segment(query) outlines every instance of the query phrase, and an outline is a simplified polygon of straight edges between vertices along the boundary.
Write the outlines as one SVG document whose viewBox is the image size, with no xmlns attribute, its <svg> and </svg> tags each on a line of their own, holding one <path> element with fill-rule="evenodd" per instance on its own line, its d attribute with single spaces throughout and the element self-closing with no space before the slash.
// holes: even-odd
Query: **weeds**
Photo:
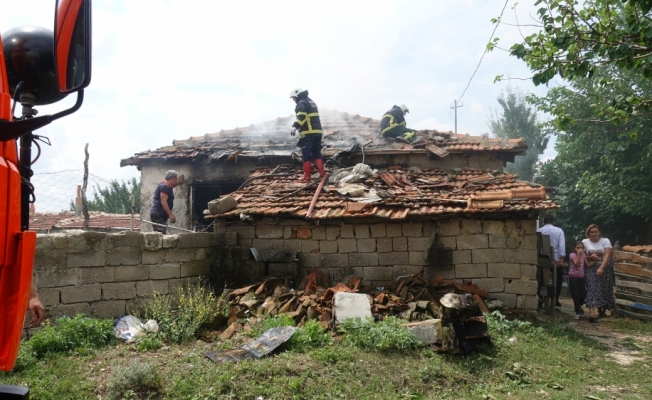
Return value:
<svg viewBox="0 0 652 400">
<path fill-rule="evenodd" d="M 146 352 L 152 350 L 157 350 L 163 347 L 163 343 L 157 335 L 151 334 L 140 338 L 136 344 L 136 350 L 142 352 Z"/>
<path fill-rule="evenodd" d="M 390 351 L 407 351 L 425 346 L 402 325 L 405 321 L 395 317 L 389 317 L 382 321 L 375 323 L 372 319 L 362 320 L 358 318 L 345 320 L 343 324 L 338 327 L 338 331 L 346 334 L 345 343 L 349 345 L 369 350 Z"/>
<path fill-rule="evenodd" d="M 156 366 L 155 365 L 135 360 L 129 366 L 123 367 L 115 367 L 115 370 L 107 386 L 107 398 L 110 400 L 127 399 L 151 399 L 156 398 L 163 392 L 163 380 Z"/>
<path fill-rule="evenodd" d="M 314 320 L 308 320 L 305 324 L 296 331 L 288 342 L 288 347 L 292 350 L 298 352 L 305 352 L 331 343 L 331 338 L 329 333 L 325 331 L 318 321 Z"/>
<path fill-rule="evenodd" d="M 287 315 L 284 314 L 280 315 L 270 316 L 263 319 L 260 324 L 254 327 L 248 335 L 251 337 L 258 337 L 271 328 L 287 326 L 294 326 L 295 324 L 294 319 Z"/>
</svg>

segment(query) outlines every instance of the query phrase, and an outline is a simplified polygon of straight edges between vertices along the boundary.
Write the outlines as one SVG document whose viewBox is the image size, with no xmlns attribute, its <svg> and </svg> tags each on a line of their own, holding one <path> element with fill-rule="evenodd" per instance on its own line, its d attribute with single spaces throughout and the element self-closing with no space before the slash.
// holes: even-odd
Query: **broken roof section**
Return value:
<svg viewBox="0 0 652 400">
<path fill-rule="evenodd" d="M 484 170 L 468 168 L 447 170 L 412 167 L 391 166 L 346 183 L 341 171 L 335 171 L 319 195 L 309 219 L 378 218 L 389 220 L 401 220 L 419 216 L 428 217 L 450 215 L 489 213 L 520 213 L 559 207 L 546 196 L 545 187 L 531 183 L 517 180 L 517 174 L 509 174 L 494 170 Z M 237 207 L 225 213 L 207 217 L 226 218 L 244 218 L 248 216 L 291 217 L 306 218 L 319 181 L 313 181 L 308 185 L 297 181 L 303 172 L 294 166 L 284 165 L 276 169 L 271 177 L 268 168 L 259 168 L 251 177 L 258 177 L 239 190 L 231 194 L 238 202 Z"/>
<path fill-rule="evenodd" d="M 30 214 L 30 229 L 40 233 L 44 232 L 77 229 L 82 229 L 84 225 L 84 217 L 76 217 L 74 212 L 62 212 L 60 213 L 42 213 Z M 115 230 L 117 231 L 130 230 L 132 223 L 132 215 L 126 214 L 110 214 L 102 212 L 89 212 L 89 229 L 99 231 L 110 231 Z M 140 226 L 140 219 L 137 214 L 133 221 L 133 230 L 139 230 Z"/>
<path fill-rule="evenodd" d="M 379 153 L 391 154 L 412 153 L 434 153 L 441 157 L 447 153 L 461 153 L 483 151 L 522 154 L 528 148 L 523 138 L 515 139 L 490 138 L 486 136 L 474 136 L 429 130 L 418 131 L 416 139 L 412 144 L 404 144 L 378 137 L 380 130 L 380 120 L 329 110 L 321 110 L 320 117 L 324 129 L 323 144 L 323 154 L 327 157 L 350 148 L 355 140 L 360 145 L 374 141 L 365 147 L 365 152 L 370 154 Z M 175 159 L 193 159 L 197 157 L 204 157 L 210 160 L 229 161 L 236 157 L 291 156 L 292 152 L 297 151 L 296 138 L 290 136 L 289 132 L 295 116 L 286 117 L 244 127 L 221 131 L 200 136 L 194 136 L 184 140 L 174 140 L 172 145 L 135 154 L 133 157 L 121 160 L 121 166 L 138 165 L 148 161 Z"/>
</svg>

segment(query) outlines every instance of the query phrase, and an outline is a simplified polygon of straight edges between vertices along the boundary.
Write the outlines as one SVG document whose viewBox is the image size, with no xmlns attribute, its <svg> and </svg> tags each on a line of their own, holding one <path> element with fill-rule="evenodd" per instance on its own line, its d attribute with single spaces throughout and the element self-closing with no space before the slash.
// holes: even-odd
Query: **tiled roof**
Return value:
<svg viewBox="0 0 652 400">
<path fill-rule="evenodd" d="M 30 215 L 29 229 L 36 231 L 43 231 L 67 229 L 81 229 L 84 224 L 84 217 L 75 217 L 74 212 L 64 212 L 60 213 L 39 213 Z M 131 225 L 131 215 L 127 214 L 109 214 L 102 212 L 89 212 L 89 229 L 96 230 L 125 229 L 129 229 Z M 134 216 L 134 230 L 139 230 L 140 226 L 140 215 Z"/>
<path fill-rule="evenodd" d="M 353 138 L 360 144 L 374 141 L 365 148 L 366 152 L 400 153 L 409 152 L 428 152 L 427 146 L 434 145 L 448 152 L 493 151 L 519 153 L 528 148 L 524 139 L 512 139 L 490 138 L 486 136 L 474 136 L 429 130 L 419 131 L 415 144 L 401 144 L 378 136 L 380 132 L 380 121 L 373 119 L 331 110 L 320 110 L 320 117 L 324 130 L 323 143 L 325 156 L 331 156 L 341 150 L 351 148 Z M 293 151 L 297 151 L 296 142 L 298 138 L 290 136 L 289 132 L 295 116 L 290 116 L 248 126 L 206 134 L 201 136 L 194 136 L 184 140 L 174 140 L 172 145 L 139 153 L 121 161 L 121 166 L 137 165 L 145 160 L 190 159 L 197 157 L 205 157 L 215 160 L 231 160 L 236 157 L 290 156 Z"/>
<path fill-rule="evenodd" d="M 436 216 L 463 213 L 502 213 L 525 212 L 559 207 L 545 195 L 545 187 L 517 180 L 518 175 L 499 172 L 467 168 L 454 170 L 407 168 L 394 166 L 379 171 L 377 176 L 372 176 L 360 183 L 368 194 L 374 189 L 379 198 L 376 202 L 361 202 L 337 193 L 342 186 L 327 182 L 316 203 L 311 218 L 323 219 L 368 217 L 401 220 L 415 216 Z M 213 217 L 224 218 L 240 218 L 244 215 L 267 216 L 306 217 L 318 183 L 312 180 L 313 185 L 303 190 L 293 193 L 307 184 L 297 181 L 302 172 L 293 166 L 283 165 L 275 170 L 274 175 L 287 173 L 287 176 L 272 176 L 253 180 L 243 188 L 231 194 L 238 202 L 237 208 Z M 271 173 L 265 168 L 259 168 L 251 177 L 262 176 Z"/>
</svg>

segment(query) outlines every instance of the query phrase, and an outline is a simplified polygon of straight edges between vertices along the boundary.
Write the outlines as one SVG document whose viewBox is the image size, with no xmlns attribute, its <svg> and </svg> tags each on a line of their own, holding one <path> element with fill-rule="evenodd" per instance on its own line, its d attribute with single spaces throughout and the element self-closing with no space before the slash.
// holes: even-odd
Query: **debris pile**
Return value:
<svg viewBox="0 0 652 400">
<path fill-rule="evenodd" d="M 251 330 L 251 324 L 257 323 L 257 317 L 265 314 L 274 315 L 285 314 L 293 318 L 298 325 L 309 319 L 319 320 L 323 327 L 335 330 L 346 315 L 368 315 L 379 321 L 388 316 L 395 316 L 405 319 L 408 327 L 417 337 L 438 351 L 454 353 L 469 353 L 479 344 L 490 341 L 484 314 L 490 311 L 484 301 L 489 295 L 467 279 L 462 284 L 439 277 L 428 280 L 421 274 L 403 277 L 398 280 L 396 288 L 363 286 L 361 277 L 351 277 L 346 281 L 331 285 L 327 274 L 314 270 L 303 279 L 299 290 L 291 289 L 286 281 L 276 278 L 270 278 L 262 282 L 234 290 L 228 294 L 227 300 L 231 306 L 229 321 L 230 326 L 222 333 L 222 339 L 227 339 L 240 330 Z M 360 303 L 360 296 L 366 296 L 366 302 Z M 355 294 L 356 298 L 352 296 L 341 296 L 346 293 Z"/>
</svg>

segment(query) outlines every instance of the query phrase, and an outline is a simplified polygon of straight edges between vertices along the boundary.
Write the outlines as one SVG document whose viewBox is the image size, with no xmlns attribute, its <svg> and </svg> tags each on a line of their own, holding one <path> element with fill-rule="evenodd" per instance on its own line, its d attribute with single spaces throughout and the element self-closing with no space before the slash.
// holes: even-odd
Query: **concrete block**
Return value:
<svg viewBox="0 0 652 400">
<path fill-rule="evenodd" d="M 140 264 L 142 260 L 142 256 L 143 252 L 140 248 L 132 247 L 120 246 L 122 247 L 116 247 L 109 252 L 108 257 L 108 265 L 136 265 Z"/>
<path fill-rule="evenodd" d="M 200 232 L 196 233 L 185 233 L 179 234 L 179 248 L 208 248 L 212 247 L 215 239 L 215 234 L 208 232 Z"/>
<path fill-rule="evenodd" d="M 63 250 L 51 248 L 51 246 L 48 248 L 38 247 L 38 244 L 35 252 L 34 265 L 33 267 L 35 270 L 40 269 L 48 269 L 53 270 L 60 269 L 64 269 L 67 267 L 66 252 Z"/>
<path fill-rule="evenodd" d="M 505 293 L 521 294 L 526 295 L 536 295 L 537 291 L 537 284 L 536 280 L 527 280 L 514 279 L 508 280 L 505 284 Z"/>
<path fill-rule="evenodd" d="M 131 299 L 136 297 L 136 287 L 135 282 L 121 282 L 119 283 L 106 283 L 102 284 L 102 300 L 112 300 Z"/>
<path fill-rule="evenodd" d="M 301 252 L 304 253 L 318 253 L 319 251 L 319 242 L 316 240 L 303 240 L 302 243 L 302 248 Z"/>
<path fill-rule="evenodd" d="M 270 239 L 270 249 L 274 250 L 277 249 L 283 249 L 284 247 L 285 239 Z"/>
<path fill-rule="evenodd" d="M 482 222 L 478 219 L 463 219 L 461 221 L 460 234 L 465 235 L 482 233 Z"/>
<path fill-rule="evenodd" d="M 171 279 L 168 282 L 168 287 L 169 293 L 176 293 L 181 287 L 185 287 L 195 285 L 199 283 L 199 277 L 187 277 L 189 278 Z"/>
<path fill-rule="evenodd" d="M 287 252 L 287 251 L 291 252 L 300 253 L 302 250 L 302 241 L 299 239 L 286 239 L 283 244 L 283 250 Z"/>
<path fill-rule="evenodd" d="M 237 202 L 232 196 L 226 195 L 214 200 L 208 202 L 208 210 L 211 215 L 216 215 L 223 214 L 237 207 Z"/>
<path fill-rule="evenodd" d="M 321 240 L 320 242 L 319 240 L 320 248 L 320 253 L 325 254 L 337 253 L 338 249 L 338 245 L 337 241 L 333 241 Z"/>
<path fill-rule="evenodd" d="M 308 227 L 299 227 L 297 230 L 297 239 L 310 239 L 312 236 L 312 232 L 310 228 Z"/>
<path fill-rule="evenodd" d="M 78 277 L 81 273 L 79 268 L 72 268 L 70 269 L 52 271 L 44 270 L 37 270 L 35 276 L 38 288 L 57 287 L 72 285 L 78 285 Z"/>
<path fill-rule="evenodd" d="M 431 319 L 423 321 L 406 324 L 409 331 L 421 342 L 427 344 L 442 343 L 444 334 L 443 333 L 440 319 Z"/>
<path fill-rule="evenodd" d="M 91 304 L 94 316 L 98 318 L 109 318 L 113 319 L 117 318 L 126 314 L 126 300 L 112 300 L 110 301 L 105 301 L 95 302 Z"/>
<path fill-rule="evenodd" d="M 292 239 L 293 234 L 292 227 L 288 226 L 285 226 L 283 229 L 283 239 Z"/>
<path fill-rule="evenodd" d="M 534 295 L 535 296 L 523 296 L 524 300 L 523 302 L 524 304 L 523 308 L 527 310 L 537 310 L 538 304 L 538 296 Z"/>
<path fill-rule="evenodd" d="M 345 224 L 340 227 L 340 237 L 343 238 L 355 238 L 354 229 L 354 225 L 346 224 Z"/>
<path fill-rule="evenodd" d="M 125 231 L 115 234 L 107 234 L 106 237 L 109 243 L 109 247 L 134 247 L 140 250 L 144 250 L 144 237 L 142 233 L 134 231 Z M 98 236 L 91 239 L 89 235 L 91 232 L 86 232 L 85 235 L 88 241 L 94 240 L 98 244 L 102 239 Z M 90 248 L 97 248 L 97 245 L 95 245 Z M 93 232 L 96 236 L 98 233 Z"/>
<path fill-rule="evenodd" d="M 349 263 L 349 254 L 322 254 L 319 258 L 319 266 L 323 268 L 331 268 L 347 266 Z"/>
<path fill-rule="evenodd" d="M 409 263 L 408 252 L 395 252 L 389 253 L 378 253 L 378 264 L 381 265 L 391 266 L 398 265 L 405 265 Z"/>
<path fill-rule="evenodd" d="M 210 260 L 203 260 L 199 261 L 195 260 L 196 261 L 181 262 L 180 267 L 180 277 L 197 276 L 204 276 L 210 274 Z"/>
<path fill-rule="evenodd" d="M 357 247 L 359 252 L 364 253 L 372 252 L 376 252 L 376 239 L 357 239 Z"/>
<path fill-rule="evenodd" d="M 359 318 L 363 320 L 372 317 L 369 300 L 366 294 L 352 293 L 336 293 L 334 296 L 334 312 L 336 323 L 340 324 L 350 318 Z"/>
<path fill-rule="evenodd" d="M 163 235 L 162 240 L 162 248 L 165 249 L 175 248 L 178 247 L 179 243 L 179 236 L 175 234 L 176 235 Z"/>
<path fill-rule="evenodd" d="M 482 232 L 486 234 L 506 234 L 506 227 L 504 222 L 500 220 L 487 220 L 482 222 Z"/>
<path fill-rule="evenodd" d="M 65 304 L 77 303 L 100 300 L 102 295 L 101 288 L 101 284 L 91 284 L 93 285 L 73 286 L 65 287 L 61 289 L 61 302 Z"/>
<path fill-rule="evenodd" d="M 274 239 L 283 238 L 283 227 L 276 225 L 256 225 L 256 238 L 265 239 Z"/>
<path fill-rule="evenodd" d="M 348 265 L 356 267 L 357 266 L 377 266 L 379 263 L 379 254 L 375 253 L 349 253 L 348 256 Z M 383 254 L 393 254 L 391 253 L 380 253 Z M 406 264 L 405 262 L 400 264 Z"/>
<path fill-rule="evenodd" d="M 150 266 L 146 265 L 139 265 L 135 266 L 123 266 L 115 267 L 115 281 L 117 282 L 132 281 L 145 280 L 149 279 Z"/>
<path fill-rule="evenodd" d="M 236 225 L 227 227 L 227 232 L 236 232 L 238 238 L 251 239 L 256 238 L 255 231 L 256 233 L 256 227 L 252 225 Z"/>
<path fill-rule="evenodd" d="M 399 237 L 403 236 L 402 229 L 402 224 L 398 223 L 388 223 L 386 226 L 386 233 L 387 237 Z"/>
<path fill-rule="evenodd" d="M 427 246 L 428 246 L 430 239 L 430 237 L 409 237 L 408 240 L 408 250 L 411 251 L 425 251 Z"/>
<path fill-rule="evenodd" d="M 423 251 L 410 251 L 408 254 L 408 262 L 411 266 L 412 265 L 422 266 L 427 264 L 427 262 L 425 259 L 425 252 Z"/>
<path fill-rule="evenodd" d="M 536 220 L 522 220 L 520 221 L 521 227 L 524 231 L 525 234 L 531 235 L 535 235 L 536 233 Z"/>
<path fill-rule="evenodd" d="M 143 233 L 142 232 L 144 245 L 144 249 L 148 251 L 154 251 L 162 249 L 162 241 L 163 235 L 159 232 L 147 232 Z"/>
<path fill-rule="evenodd" d="M 537 269 L 536 265 L 526 264 L 521 264 L 520 267 L 520 278 L 523 279 L 532 280 L 536 280 L 536 277 Z"/>
<path fill-rule="evenodd" d="M 209 258 L 209 254 L 213 253 L 212 252 L 212 249 L 208 248 L 197 248 L 196 251 L 195 256 L 195 260 L 204 260 Z"/>
<path fill-rule="evenodd" d="M 518 250 L 504 249 L 505 262 L 509 263 L 530 264 L 536 264 L 537 260 L 537 254 L 536 250 L 528 249 L 516 249 Z"/>
<path fill-rule="evenodd" d="M 384 224 L 372 224 L 371 226 L 370 224 L 371 237 L 375 238 L 379 238 L 386 237 L 386 225 Z"/>
<path fill-rule="evenodd" d="M 371 267 L 363 267 L 363 279 L 365 282 L 372 281 L 380 281 L 378 280 L 387 281 L 393 281 L 394 277 L 394 267 L 385 267 L 373 266 Z"/>
<path fill-rule="evenodd" d="M 340 253 L 353 253 L 358 251 L 356 239 L 339 239 L 338 242 L 338 248 Z"/>
<path fill-rule="evenodd" d="M 469 250 L 454 250 L 456 251 L 452 251 L 452 260 L 454 265 L 463 264 L 470 264 L 472 261 L 471 255 L 471 251 Z"/>
<path fill-rule="evenodd" d="M 142 256 L 141 263 L 146 265 L 153 264 L 159 264 L 161 263 L 166 252 L 167 251 L 159 250 L 157 251 L 148 251 L 143 253 Z"/>
<path fill-rule="evenodd" d="M 140 281 L 136 282 L 136 292 L 138 297 L 147 296 L 152 296 L 154 291 L 160 294 L 168 294 L 168 280 L 149 281 Z"/>
<path fill-rule="evenodd" d="M 459 264 L 455 266 L 455 277 L 460 279 L 469 278 L 487 278 L 487 268 L 486 264 Z"/>
<path fill-rule="evenodd" d="M 377 241 L 377 251 L 380 253 L 384 253 L 393 251 L 393 238 L 379 238 L 375 241 Z"/>
<path fill-rule="evenodd" d="M 424 277 L 427 279 L 431 279 L 441 275 L 445 279 L 455 279 L 455 268 L 452 266 L 444 267 L 440 267 L 424 266 L 423 269 Z"/>
<path fill-rule="evenodd" d="M 261 250 L 270 250 L 271 248 L 271 240 L 269 239 L 253 239 L 252 242 L 252 247 L 253 247 L 260 251 Z"/>
<path fill-rule="evenodd" d="M 419 237 L 423 236 L 423 225 L 420 223 L 406 223 L 408 224 L 403 224 L 402 227 L 403 236 L 408 237 Z"/>
<path fill-rule="evenodd" d="M 488 263 L 488 277 L 499 278 L 513 278 L 517 279 L 521 277 L 521 268 L 519 264 L 499 263 Z"/>
<path fill-rule="evenodd" d="M 473 263 L 499 263 L 504 261 L 504 253 L 503 249 L 471 249 L 472 255 L 472 259 Z"/>
<path fill-rule="evenodd" d="M 227 228 L 226 221 L 219 219 L 215 219 L 213 223 L 213 231 L 216 233 L 222 233 L 227 232 Z"/>
<path fill-rule="evenodd" d="M 302 253 L 298 255 L 300 266 L 303 268 L 319 267 L 321 258 L 320 254 L 316 253 Z M 347 261 L 348 263 L 348 256 Z"/>
<path fill-rule="evenodd" d="M 408 250 L 407 243 L 407 238 L 405 237 L 397 237 L 393 238 L 393 251 L 406 251 Z"/>
<path fill-rule="evenodd" d="M 86 251 L 82 253 L 74 254 L 68 254 L 66 258 L 67 267 L 70 268 L 96 266 L 104 266 L 107 261 L 107 255 L 106 251 L 102 250 L 97 251 L 92 249 Z M 136 248 L 132 250 L 138 251 Z"/>
<path fill-rule="evenodd" d="M 460 225 L 461 225 L 460 221 L 456 219 L 451 220 L 443 221 L 440 226 L 442 236 L 456 236 L 460 235 Z"/>
<path fill-rule="evenodd" d="M 425 221 L 421 224 L 423 224 L 423 236 L 429 237 L 434 234 L 438 231 L 438 224 L 434 222 L 429 221 Z"/>
<path fill-rule="evenodd" d="M 49 308 L 46 313 L 47 317 L 56 319 L 65 316 L 72 318 L 79 314 L 82 314 L 88 316 L 92 315 L 91 310 L 89 303 L 83 302 L 85 303 L 67 304 L 60 304 L 56 306 Z"/>
<path fill-rule="evenodd" d="M 162 264 L 149 266 L 150 270 L 149 275 L 151 280 L 178 278 L 180 277 L 180 263 L 164 263 Z"/>
<path fill-rule="evenodd" d="M 369 225 L 361 224 L 356 224 L 354 227 L 355 235 L 356 239 L 363 239 L 370 238 L 370 232 Z"/>
<path fill-rule="evenodd" d="M 235 273 L 239 273 L 241 271 L 244 276 L 250 277 L 249 284 L 252 280 L 257 280 L 265 275 L 265 269 L 266 263 L 262 262 L 250 261 L 245 261 Z"/>
<path fill-rule="evenodd" d="M 237 241 L 237 245 L 240 246 L 244 247 L 249 248 L 253 247 L 253 240 L 251 239 L 238 239 Z"/>
<path fill-rule="evenodd" d="M 313 228 L 312 229 L 312 238 L 316 240 L 325 240 L 327 239 L 326 235 L 326 231 L 324 226 L 318 226 Z"/>
<path fill-rule="evenodd" d="M 456 246 L 458 250 L 488 248 L 488 236 L 481 234 L 476 234 L 472 235 L 461 235 L 456 237 Z"/>
<path fill-rule="evenodd" d="M 504 278 L 487 278 L 485 279 L 473 279 L 473 283 L 477 284 L 479 288 L 488 292 L 502 292 L 504 289 Z"/>
<path fill-rule="evenodd" d="M 501 301 L 507 309 L 508 308 L 515 308 L 516 306 L 516 294 L 502 293 L 489 293 L 490 297 L 490 298 L 494 298 Z"/>
<path fill-rule="evenodd" d="M 423 271 L 423 267 L 418 265 L 397 265 L 393 267 L 393 278 L 397 278 L 401 276 L 410 276 L 414 275 Z"/>
<path fill-rule="evenodd" d="M 212 233 L 212 243 L 210 247 L 216 246 L 220 247 L 221 246 L 236 246 L 238 237 L 237 233 L 233 232 L 228 232 L 224 233 Z"/>
<path fill-rule="evenodd" d="M 192 249 L 184 249 L 179 248 L 172 250 L 168 250 L 165 256 L 165 263 L 176 262 L 183 262 L 195 260 L 196 256 L 196 250 Z"/>
<path fill-rule="evenodd" d="M 300 269 L 298 263 L 269 263 L 269 275 L 271 276 L 283 278 L 288 277 L 296 277 L 300 276 Z"/>
<path fill-rule="evenodd" d="M 340 227 L 338 226 L 328 226 L 330 227 L 326 227 L 326 232 L 327 240 L 331 241 L 333 240 L 337 240 L 340 236 Z"/>
<path fill-rule="evenodd" d="M 89 267 L 80 269 L 80 276 L 81 284 L 91 284 L 96 283 L 111 282 L 115 280 L 115 267 L 109 267 L 105 266 L 103 267 Z"/>
<path fill-rule="evenodd" d="M 451 250 L 455 250 L 456 248 L 456 238 L 452 236 L 448 236 L 450 237 L 440 237 L 440 243 L 446 248 Z"/>
<path fill-rule="evenodd" d="M 522 237 L 521 242 L 521 249 L 531 249 L 536 250 L 537 248 L 537 236 L 535 235 L 526 235 Z"/>
<path fill-rule="evenodd" d="M 60 293 L 62 291 L 58 288 L 39 288 L 38 291 L 39 298 L 44 306 L 47 307 L 57 305 L 60 303 Z"/>
</svg>

